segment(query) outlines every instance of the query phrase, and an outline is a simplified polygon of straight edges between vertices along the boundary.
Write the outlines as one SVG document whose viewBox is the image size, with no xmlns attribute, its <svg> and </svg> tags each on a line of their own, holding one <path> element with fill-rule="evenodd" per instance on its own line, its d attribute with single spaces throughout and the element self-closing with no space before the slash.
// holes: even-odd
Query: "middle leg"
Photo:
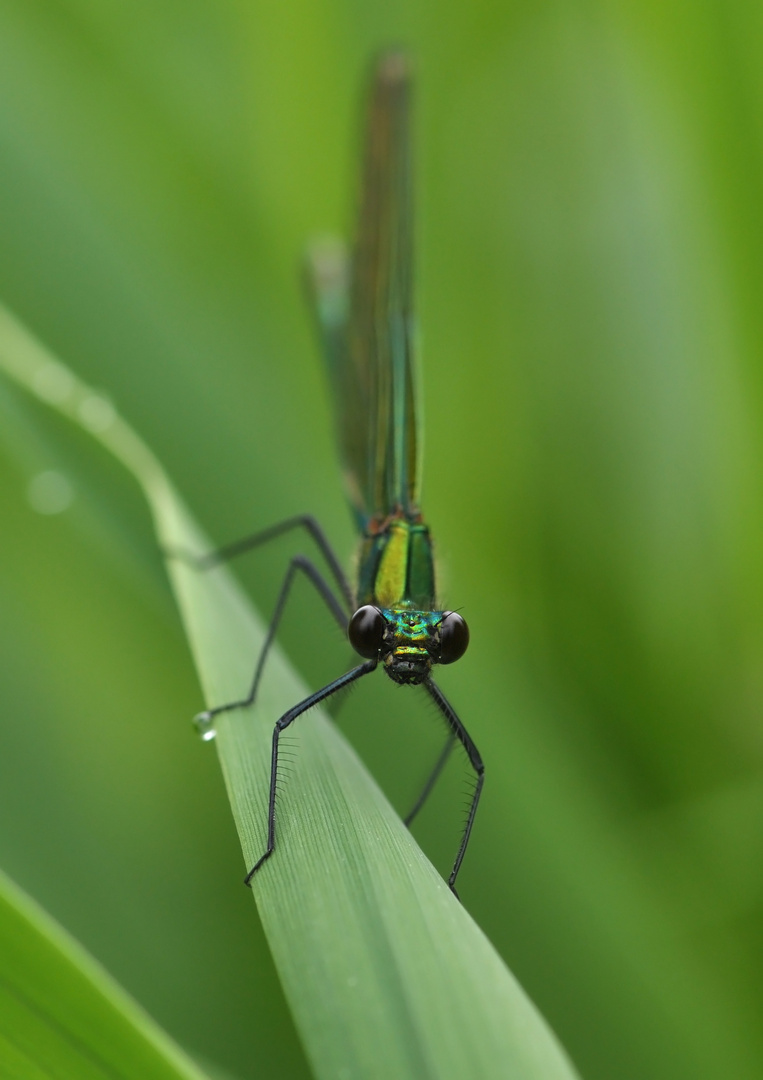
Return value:
<svg viewBox="0 0 763 1080">
<path fill-rule="evenodd" d="M 245 697 L 202 711 L 193 720 L 200 730 L 209 729 L 213 718 L 222 713 L 236 708 L 249 706 L 254 702 L 269 651 L 275 638 L 293 583 L 298 572 L 302 572 L 313 585 L 325 603 L 342 632 L 346 633 L 348 617 L 330 586 L 311 561 L 301 554 L 292 558 L 282 584 L 272 617 L 258 658 L 249 692 Z"/>
<path fill-rule="evenodd" d="M 447 741 L 439 756 L 431 773 L 413 806 L 404 819 L 404 823 L 408 828 L 427 800 L 445 766 L 456 743 L 456 735 L 450 728 Z"/>
</svg>

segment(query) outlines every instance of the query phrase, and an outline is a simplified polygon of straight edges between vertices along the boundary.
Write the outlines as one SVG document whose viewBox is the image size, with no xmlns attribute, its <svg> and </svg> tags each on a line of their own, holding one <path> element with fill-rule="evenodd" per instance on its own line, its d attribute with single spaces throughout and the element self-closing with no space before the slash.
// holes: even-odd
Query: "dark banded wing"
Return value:
<svg viewBox="0 0 763 1080">
<path fill-rule="evenodd" d="M 385 53 L 375 65 L 368 107 L 365 152 L 357 230 L 350 260 L 338 245 L 316 245 L 310 259 L 312 283 L 330 371 L 340 446 L 348 493 L 362 527 L 372 518 L 402 512 L 411 517 L 417 516 L 420 439 L 417 423 L 415 372 L 412 351 L 412 205 L 409 139 L 411 82 L 408 61 L 402 53 Z"/>
</svg>

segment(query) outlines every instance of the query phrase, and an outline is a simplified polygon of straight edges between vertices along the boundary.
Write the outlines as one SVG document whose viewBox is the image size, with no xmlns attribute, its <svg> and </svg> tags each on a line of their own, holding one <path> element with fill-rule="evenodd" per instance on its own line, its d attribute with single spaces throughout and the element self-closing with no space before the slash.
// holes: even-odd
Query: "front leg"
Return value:
<svg viewBox="0 0 763 1080">
<path fill-rule="evenodd" d="M 272 739 L 270 787 L 268 806 L 267 841 L 266 850 L 245 877 L 245 884 L 249 886 L 254 875 L 275 850 L 275 818 L 278 769 L 278 756 L 280 735 L 297 717 L 376 668 L 378 661 L 374 659 L 367 661 L 351 670 L 308 697 L 284 714 L 276 723 Z"/>
</svg>

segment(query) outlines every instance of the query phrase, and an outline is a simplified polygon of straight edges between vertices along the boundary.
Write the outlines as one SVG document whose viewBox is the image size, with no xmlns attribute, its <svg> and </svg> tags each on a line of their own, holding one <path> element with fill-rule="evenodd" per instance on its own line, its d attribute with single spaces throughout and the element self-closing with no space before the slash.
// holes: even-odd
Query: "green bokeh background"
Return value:
<svg viewBox="0 0 763 1080">
<path fill-rule="evenodd" d="M 389 41 L 409 44 L 417 62 L 417 290 L 426 408 L 424 506 L 439 543 L 446 602 L 463 610 L 473 631 L 471 652 L 441 678 L 488 763 L 484 801 L 461 881 L 463 898 L 559 1035 L 587 1080 L 755 1078 L 763 1067 L 761 940 L 763 936 L 763 623 L 761 439 L 763 404 L 763 18 L 758 4 L 729 2 L 397 2 L 375 7 L 345 2 L 0 0 L 0 297 L 85 380 L 106 391 L 161 458 L 202 523 L 220 543 L 305 509 L 316 514 L 349 560 L 354 539 L 338 481 L 326 385 L 298 281 L 301 250 L 311 234 L 348 229 L 353 205 L 360 89 L 370 54 Z M 189 1050 L 240 1077 L 306 1077 L 306 1067 L 257 923 L 213 750 L 194 739 L 188 721 L 202 701 L 144 507 L 134 485 L 80 433 L 0 386 L 2 752 L 0 756 L 0 860 Z M 418 697 L 380 679 L 354 693 L 337 718 L 402 810 L 438 747 L 437 721 Z M 328 680 L 348 663 L 347 649 L 306 590 L 296 600 L 282 640 L 309 681 Z M 442 870 L 458 838 L 463 769 L 453 769 L 416 831 Z M 71 509 L 54 517 L 35 513 L 26 497 L 31 480 L 47 468 L 66 474 L 76 493 Z M 240 567 L 252 597 L 268 611 L 295 540 Z"/>
</svg>

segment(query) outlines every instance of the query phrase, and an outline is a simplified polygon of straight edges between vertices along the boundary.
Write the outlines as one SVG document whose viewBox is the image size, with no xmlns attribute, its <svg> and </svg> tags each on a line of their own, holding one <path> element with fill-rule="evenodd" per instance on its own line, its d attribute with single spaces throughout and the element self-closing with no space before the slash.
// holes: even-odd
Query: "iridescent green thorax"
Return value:
<svg viewBox="0 0 763 1080">
<path fill-rule="evenodd" d="M 361 545 L 358 578 L 358 605 L 369 603 L 383 609 L 398 609 L 429 611 L 435 604 L 435 578 L 432 545 L 428 528 L 418 520 L 413 521 L 404 515 L 390 517 L 380 523 L 371 523 L 364 536 Z"/>
<path fill-rule="evenodd" d="M 398 684 L 419 684 L 428 678 L 433 663 L 440 654 L 440 627 L 444 613 L 396 608 L 392 609 L 381 608 L 381 612 L 387 623 L 382 644 L 381 657 L 386 673 Z"/>
<path fill-rule="evenodd" d="M 418 520 L 411 520 L 407 515 L 398 514 L 381 521 L 372 522 L 367 529 L 361 544 L 358 588 L 358 605 L 371 604 L 379 608 L 387 623 L 382 646 L 381 657 L 385 670 L 394 681 L 403 684 L 418 684 L 428 678 L 433 661 L 439 656 L 441 612 L 434 612 L 435 580 L 432 546 L 428 528 Z"/>
</svg>

